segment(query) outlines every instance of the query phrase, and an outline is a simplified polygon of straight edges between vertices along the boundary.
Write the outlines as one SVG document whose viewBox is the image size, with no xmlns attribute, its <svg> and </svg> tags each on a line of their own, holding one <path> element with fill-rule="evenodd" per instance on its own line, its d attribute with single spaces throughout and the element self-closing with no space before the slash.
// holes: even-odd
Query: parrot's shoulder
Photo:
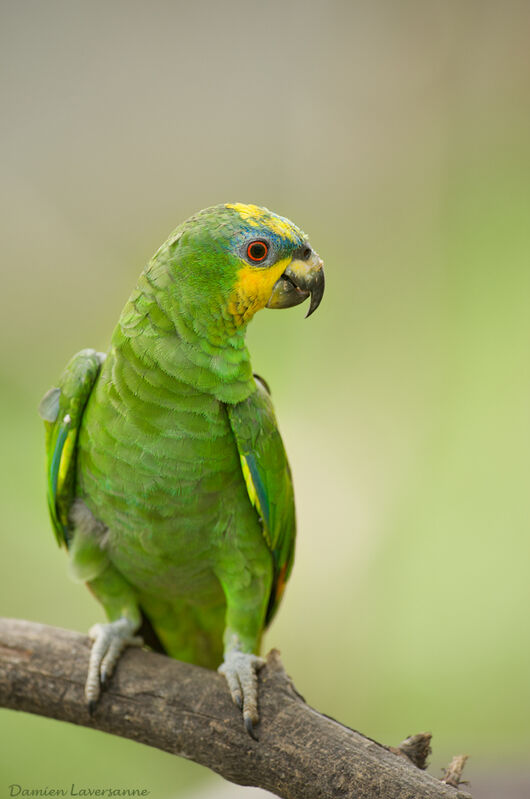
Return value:
<svg viewBox="0 0 530 799">
<path fill-rule="evenodd" d="M 39 413 L 45 424 L 46 433 L 47 484 L 48 508 L 59 545 L 67 543 L 68 513 L 74 498 L 76 448 L 77 438 L 85 407 L 96 381 L 105 358 L 104 354 L 91 349 L 85 349 L 73 356 L 62 373 L 57 385 L 46 392 L 39 405 Z"/>
<path fill-rule="evenodd" d="M 254 372 L 253 376 L 256 383 L 258 389 L 266 392 L 267 395 L 272 396 L 272 392 L 268 383 L 263 377 L 255 373 Z"/>
<path fill-rule="evenodd" d="M 280 437 L 276 419 L 269 385 L 261 376 L 253 374 L 255 389 L 243 400 L 237 403 L 227 405 L 228 412 L 232 428 L 239 446 L 246 450 L 251 446 L 252 439 L 258 436 L 276 435 Z"/>
<path fill-rule="evenodd" d="M 249 498 L 260 518 L 264 538 L 273 555 L 274 567 L 274 578 L 266 621 L 270 621 L 279 602 L 292 565 L 296 528 L 293 486 L 290 468 L 276 419 L 268 385 L 263 379 L 255 375 L 256 390 L 242 402 L 227 407 L 230 422 L 240 456 L 241 467 Z"/>
</svg>

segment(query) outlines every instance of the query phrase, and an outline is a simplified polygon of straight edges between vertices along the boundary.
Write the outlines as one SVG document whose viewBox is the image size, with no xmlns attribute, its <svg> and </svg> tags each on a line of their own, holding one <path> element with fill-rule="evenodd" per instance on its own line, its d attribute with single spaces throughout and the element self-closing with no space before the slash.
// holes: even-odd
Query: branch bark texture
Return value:
<svg viewBox="0 0 530 799">
<path fill-rule="evenodd" d="M 93 716 L 88 715 L 83 694 L 90 646 L 89 638 L 73 632 L 20 620 L 0 619 L 0 705 L 89 727 L 131 739 L 198 762 L 234 783 L 260 787 L 287 799 L 468 799 L 469 795 L 430 776 L 399 755 L 309 707 L 297 693 L 283 669 L 277 652 L 273 651 L 260 675 L 260 723 L 257 728 L 258 742 L 251 739 L 245 731 L 238 711 L 231 701 L 224 678 L 217 673 L 142 650 L 128 649 L 123 655 L 112 679 L 107 684 Z"/>
</svg>

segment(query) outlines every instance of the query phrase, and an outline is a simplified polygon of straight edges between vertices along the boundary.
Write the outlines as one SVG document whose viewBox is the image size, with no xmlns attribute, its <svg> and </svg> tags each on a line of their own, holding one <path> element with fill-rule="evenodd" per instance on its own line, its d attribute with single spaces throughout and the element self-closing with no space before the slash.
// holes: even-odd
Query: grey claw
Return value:
<svg viewBox="0 0 530 799">
<path fill-rule="evenodd" d="M 253 740 L 258 741 L 258 738 L 255 732 L 252 720 L 249 716 L 244 716 L 244 724 L 247 731 Z"/>
<path fill-rule="evenodd" d="M 253 726 L 259 722 L 258 703 L 258 689 L 257 672 L 265 663 L 264 659 L 251 653 L 243 653 L 238 650 L 230 650 L 225 655 L 225 659 L 218 670 L 226 678 L 232 699 L 243 714 L 244 724 L 248 733 L 254 740 L 258 740 Z"/>
<path fill-rule="evenodd" d="M 125 617 L 121 618 L 113 622 L 93 625 L 89 632 L 89 636 L 93 642 L 90 654 L 87 678 L 85 686 L 85 695 L 88 706 L 94 708 L 99 697 L 102 685 L 110 679 L 122 652 L 128 646 L 138 646 L 142 644 L 142 638 L 133 635 L 138 624 Z"/>
</svg>

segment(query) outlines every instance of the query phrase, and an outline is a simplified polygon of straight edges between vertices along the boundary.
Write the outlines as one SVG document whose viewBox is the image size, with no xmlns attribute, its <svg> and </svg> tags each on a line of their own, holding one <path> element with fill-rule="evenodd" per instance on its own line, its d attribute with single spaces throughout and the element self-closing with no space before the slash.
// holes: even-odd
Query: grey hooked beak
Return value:
<svg viewBox="0 0 530 799">
<path fill-rule="evenodd" d="M 267 305 L 268 308 L 283 308 L 292 307 L 301 303 L 310 296 L 310 306 L 306 318 L 314 312 L 322 300 L 325 284 L 323 263 L 319 256 L 307 244 L 295 251 L 292 260 L 282 275 L 275 284 Z"/>
</svg>

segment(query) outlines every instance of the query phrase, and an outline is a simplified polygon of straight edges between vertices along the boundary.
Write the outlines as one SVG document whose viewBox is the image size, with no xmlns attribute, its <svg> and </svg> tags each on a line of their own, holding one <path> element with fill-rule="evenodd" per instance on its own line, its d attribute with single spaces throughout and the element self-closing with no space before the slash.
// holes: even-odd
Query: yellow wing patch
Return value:
<svg viewBox="0 0 530 799">
<path fill-rule="evenodd" d="M 294 242 L 298 241 L 301 235 L 301 231 L 288 220 L 272 213 L 267 209 L 251 204 L 236 203 L 234 204 L 226 204 L 226 208 L 231 208 L 237 211 L 242 219 L 252 227 L 261 228 L 265 227 L 272 232 Z"/>
<path fill-rule="evenodd" d="M 254 484 L 247 462 L 244 455 L 240 455 L 240 459 L 242 471 L 246 486 L 248 495 L 252 505 L 255 507 L 262 520 L 266 517 L 262 509 Z M 262 530 L 265 539 L 270 548 L 272 546 L 270 536 L 265 524 L 263 524 Z"/>
<path fill-rule="evenodd" d="M 60 494 L 63 490 L 73 456 L 73 449 L 76 443 L 77 433 L 78 432 L 76 428 L 69 430 L 62 452 L 59 469 L 57 485 L 57 494 Z"/>
<path fill-rule="evenodd" d="M 242 470 L 249 497 L 252 504 L 258 511 L 261 517 L 262 516 L 262 512 L 259 501 L 249 469 L 245 458 L 242 454 L 240 457 L 241 465 Z"/>
<path fill-rule="evenodd" d="M 249 321 L 255 313 L 266 305 L 271 295 L 274 285 L 281 276 L 292 259 L 291 255 L 276 262 L 272 267 L 259 269 L 250 265 L 245 265 L 239 270 L 236 283 L 228 304 L 228 310 L 233 316 L 238 326 Z"/>
</svg>

